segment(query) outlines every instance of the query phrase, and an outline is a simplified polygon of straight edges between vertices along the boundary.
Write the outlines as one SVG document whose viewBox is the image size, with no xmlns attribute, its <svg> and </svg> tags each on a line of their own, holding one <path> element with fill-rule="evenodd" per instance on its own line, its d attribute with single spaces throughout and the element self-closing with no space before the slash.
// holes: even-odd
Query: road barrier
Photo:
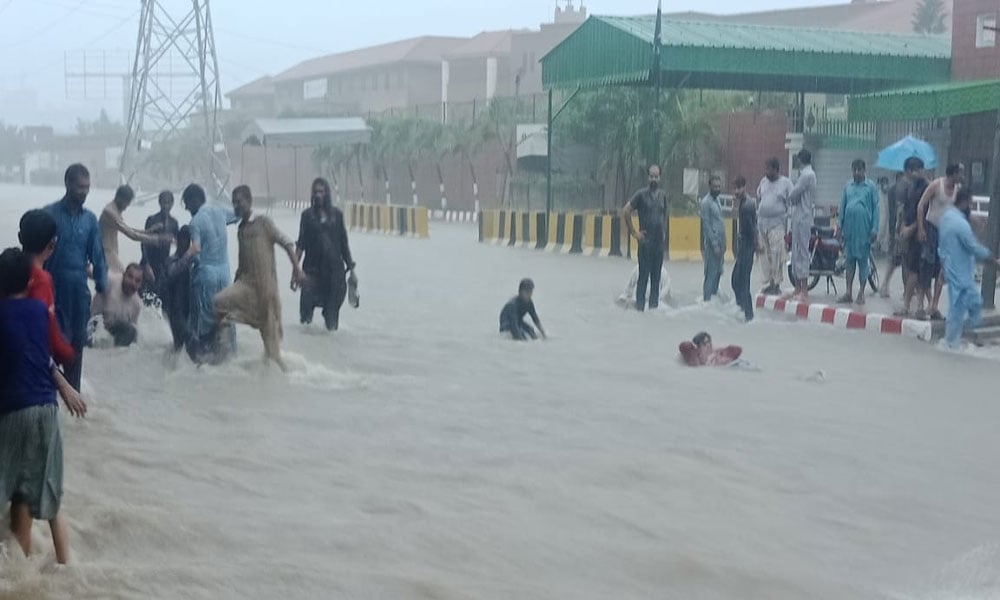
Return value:
<svg viewBox="0 0 1000 600">
<path fill-rule="evenodd" d="M 700 217 L 689 216 L 691 217 L 671 217 L 669 227 L 669 256 L 671 260 L 680 261 L 699 261 L 703 259 L 701 249 L 701 222 Z M 726 236 L 729 241 L 727 245 L 726 260 L 734 260 L 733 249 L 736 241 L 733 219 L 728 218 L 724 220 L 726 231 Z M 629 236 L 628 258 L 638 259 L 638 239 Z M 638 231 L 638 217 L 633 215 L 633 228 Z"/>
<path fill-rule="evenodd" d="M 549 223 L 547 239 L 543 249 L 547 251 L 565 254 L 582 252 L 582 235 L 584 214 L 575 213 L 553 213 Z"/>
<path fill-rule="evenodd" d="M 572 212 L 552 213 L 546 229 L 546 214 L 542 212 L 491 210 L 479 212 L 479 241 L 488 244 L 543 249 L 548 252 L 606 257 L 621 256 L 636 260 L 638 255 L 638 241 L 629 235 L 623 219 L 617 215 Z M 671 217 L 669 227 L 669 255 L 672 260 L 701 260 L 701 225 L 699 217 Z M 735 230 L 732 219 L 726 219 L 725 223 L 728 240 L 727 259 L 733 259 L 733 248 L 735 244 Z M 633 227 L 638 230 L 638 218 L 633 215 Z"/>
<path fill-rule="evenodd" d="M 459 223 L 475 223 L 478 219 L 478 213 L 471 211 L 435 210 L 434 210 L 429 213 L 430 219 L 435 220 Z"/>
<path fill-rule="evenodd" d="M 424 207 L 348 203 L 346 212 L 349 228 L 353 231 L 372 232 L 404 236 L 425 238 L 429 237 L 428 224 L 428 210 Z"/>
</svg>

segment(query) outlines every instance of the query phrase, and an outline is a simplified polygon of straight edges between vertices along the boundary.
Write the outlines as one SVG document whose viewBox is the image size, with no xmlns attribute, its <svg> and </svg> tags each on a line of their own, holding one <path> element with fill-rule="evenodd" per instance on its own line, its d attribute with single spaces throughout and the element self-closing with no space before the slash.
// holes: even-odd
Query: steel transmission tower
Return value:
<svg viewBox="0 0 1000 600">
<path fill-rule="evenodd" d="M 181 161 L 188 161 L 210 198 L 225 196 L 229 185 L 230 163 L 219 121 L 222 105 L 218 66 L 209 0 L 184 0 L 181 10 L 168 10 L 165 6 L 167 0 L 142 0 L 140 22 L 133 66 L 127 115 L 127 133 L 119 168 L 123 181 L 140 185 L 175 185 L 182 182 L 156 180 L 165 165 L 153 165 L 154 161 L 165 161 L 181 157 Z M 175 144 L 172 152 L 156 152 L 171 144 Z"/>
</svg>

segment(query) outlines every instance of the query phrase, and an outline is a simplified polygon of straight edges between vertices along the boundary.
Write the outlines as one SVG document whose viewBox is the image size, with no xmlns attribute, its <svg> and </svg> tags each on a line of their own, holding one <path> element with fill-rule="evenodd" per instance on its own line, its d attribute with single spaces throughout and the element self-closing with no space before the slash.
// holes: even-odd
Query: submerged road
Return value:
<svg viewBox="0 0 1000 600">
<path fill-rule="evenodd" d="M 92 410 L 84 422 L 62 415 L 66 462 L 65 499 L 75 564 L 55 570 L 47 528 L 35 526 L 36 555 L 25 561 L 6 540 L 0 559 L 0 598 L 427 598 L 444 599 L 987 598 L 1000 596 L 1000 482 L 996 361 L 941 352 L 930 344 L 761 316 L 746 326 L 731 301 L 699 305 L 700 265 L 669 265 L 678 306 L 643 315 L 613 305 L 632 268 L 629 263 L 479 245 L 473 227 L 433 223 L 430 241 L 357 234 L 351 237 L 361 283 L 361 309 L 344 308 L 342 332 L 331 334 L 297 325 L 297 299 L 286 286 L 290 270 L 279 253 L 289 376 L 263 365 L 257 332 L 239 328 L 240 355 L 228 366 L 200 368 L 166 356 L 164 324 L 147 312 L 141 344 L 128 350 L 88 351 L 85 378 Z M 534 277 L 536 304 L 551 341 L 516 345 L 497 336 L 497 313 L 524 276 Z M 684 368 L 676 363 L 677 344 L 700 330 L 710 331 L 718 344 L 739 344 L 760 372 Z M 20 212 L 57 192 L 0 187 L 0 241 L 12 245 Z M 278 226 L 295 236 L 298 216 L 279 211 Z M 152 207 L 130 208 L 128 221 L 140 224 Z M 123 260 L 138 257 L 138 248 L 123 241 Z M 87 204 L 97 212 L 105 201 L 96 192 Z"/>
</svg>

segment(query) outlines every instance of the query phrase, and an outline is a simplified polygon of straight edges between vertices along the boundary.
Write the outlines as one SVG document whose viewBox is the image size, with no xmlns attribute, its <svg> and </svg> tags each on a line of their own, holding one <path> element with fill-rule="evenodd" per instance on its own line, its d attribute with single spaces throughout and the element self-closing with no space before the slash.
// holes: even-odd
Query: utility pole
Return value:
<svg viewBox="0 0 1000 600">
<path fill-rule="evenodd" d="M 652 149 L 651 156 L 652 162 L 662 168 L 660 164 L 660 110 L 662 91 L 662 0 L 658 1 L 653 47 L 653 56 L 652 73 L 654 92 L 654 109 Z"/>
<path fill-rule="evenodd" d="M 1000 253 L 1000 95 L 997 99 L 997 120 L 995 125 L 993 154 L 991 168 L 991 177 L 992 181 L 988 211 L 988 224 L 987 228 L 988 246 L 995 257 Z M 981 293 L 982 293 L 984 307 L 988 309 L 995 309 L 995 301 L 997 274 L 997 265 L 989 260 L 984 267 Z M 998 27 L 989 27 L 995 32 L 1000 31 Z"/>
<path fill-rule="evenodd" d="M 210 197 L 223 198 L 228 192 L 231 168 L 219 121 L 219 113 L 222 109 L 221 91 L 209 0 L 191 0 L 189 9 L 172 13 L 165 7 L 163 0 L 142 0 L 141 13 L 131 80 L 128 109 L 126 117 L 127 132 L 119 169 L 123 181 L 137 184 L 157 185 L 149 164 L 151 150 L 185 136 L 193 136 L 203 157 L 201 172 L 197 174 Z"/>
</svg>

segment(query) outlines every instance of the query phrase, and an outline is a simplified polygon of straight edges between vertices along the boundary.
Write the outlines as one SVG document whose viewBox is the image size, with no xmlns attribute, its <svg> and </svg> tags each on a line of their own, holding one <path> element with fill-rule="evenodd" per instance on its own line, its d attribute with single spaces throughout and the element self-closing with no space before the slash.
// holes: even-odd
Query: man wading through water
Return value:
<svg viewBox="0 0 1000 600">
<path fill-rule="evenodd" d="M 332 205 L 329 183 L 323 177 L 313 181 L 311 196 L 311 207 L 302 213 L 299 236 L 296 244 L 297 258 L 302 261 L 302 267 L 306 277 L 302 285 L 300 301 L 300 319 L 303 324 L 311 324 L 316 307 L 321 307 L 326 329 L 333 331 L 338 330 L 340 311 L 347 292 L 346 272 L 350 273 L 351 283 L 356 286 L 355 266 L 349 246 L 343 212 Z"/>
<path fill-rule="evenodd" d="M 61 328 L 73 348 L 76 359 L 73 364 L 67 367 L 65 376 L 74 389 L 80 391 L 81 382 L 83 349 L 87 341 L 87 327 L 91 310 L 91 295 L 88 283 L 88 265 L 91 269 L 97 294 L 106 293 L 108 286 L 108 270 L 97 217 L 84 207 L 90 188 L 90 173 L 83 164 L 73 164 L 66 170 L 64 178 L 66 192 L 63 198 L 45 209 L 56 221 L 58 242 L 45 267 L 52 276 L 55 293 L 55 310 Z"/>
<path fill-rule="evenodd" d="M 623 209 L 623 215 L 629 234 L 638 240 L 638 252 L 639 276 L 636 293 L 636 309 L 642 312 L 645 308 L 647 287 L 651 290 L 648 303 L 649 308 L 657 309 L 659 301 L 659 290 L 666 238 L 667 203 L 665 193 L 659 188 L 660 176 L 660 167 L 652 164 L 648 169 L 649 183 L 647 187 L 637 192 Z M 635 231 L 632 221 L 633 212 L 638 213 L 639 231 Z"/>
<path fill-rule="evenodd" d="M 239 254 L 237 271 L 234 284 L 217 294 L 214 299 L 214 309 L 217 321 L 223 326 L 231 322 L 243 323 L 259 330 L 267 358 L 275 362 L 284 371 L 288 371 L 281 357 L 280 346 L 283 335 L 274 246 L 280 246 L 287 252 L 293 271 L 291 282 L 292 291 L 297 290 L 304 277 L 299 265 L 293 242 L 280 232 L 269 217 L 253 214 L 251 192 L 249 186 L 241 185 L 234 189 L 232 194 L 234 211 L 240 221 L 238 228 Z"/>
</svg>

